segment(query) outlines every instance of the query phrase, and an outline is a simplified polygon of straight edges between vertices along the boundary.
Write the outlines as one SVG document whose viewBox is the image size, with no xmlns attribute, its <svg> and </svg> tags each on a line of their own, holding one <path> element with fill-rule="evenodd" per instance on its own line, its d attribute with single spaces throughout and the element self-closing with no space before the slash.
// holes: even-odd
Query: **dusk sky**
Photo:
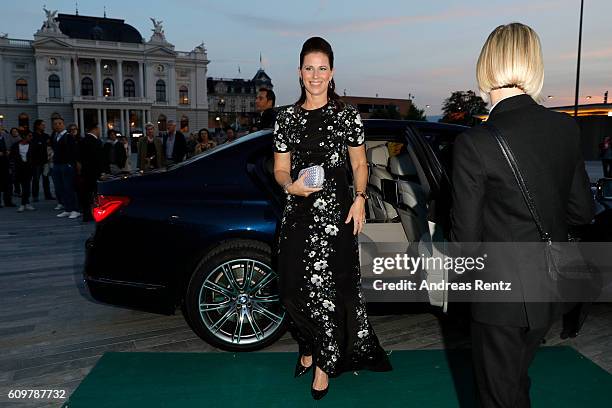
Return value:
<svg viewBox="0 0 612 408">
<path fill-rule="evenodd" d="M 454 90 L 477 90 L 474 71 L 478 54 L 487 36 L 497 25 L 517 21 L 528 24 L 538 32 L 542 41 L 545 63 L 544 96 L 554 95 L 544 103 L 549 106 L 571 105 L 574 98 L 580 0 L 516 0 L 360 1 L 253 1 L 157 0 L 143 1 L 78 1 L 79 15 L 102 16 L 106 7 L 108 18 L 121 18 L 139 30 L 146 40 L 150 39 L 152 25 L 148 17 L 162 20 L 167 39 L 180 51 L 189 51 L 204 40 L 208 51 L 210 77 L 251 78 L 259 67 L 259 54 L 263 55 L 263 67 L 272 78 L 279 106 L 294 102 L 298 95 L 297 68 L 301 45 L 309 36 L 318 35 L 327 39 L 334 47 L 336 71 L 335 80 L 340 94 L 345 88 L 348 95 L 406 98 L 411 93 L 417 106 L 431 105 L 425 114 L 438 116 L 443 101 Z M 585 103 L 603 102 L 603 92 L 612 88 L 612 0 L 585 0 L 580 102 Z M 31 39 L 44 20 L 43 6 L 61 13 L 75 14 L 75 1 L 22 1 L 3 2 L 2 32 L 8 33 L 9 38 Z"/>
</svg>

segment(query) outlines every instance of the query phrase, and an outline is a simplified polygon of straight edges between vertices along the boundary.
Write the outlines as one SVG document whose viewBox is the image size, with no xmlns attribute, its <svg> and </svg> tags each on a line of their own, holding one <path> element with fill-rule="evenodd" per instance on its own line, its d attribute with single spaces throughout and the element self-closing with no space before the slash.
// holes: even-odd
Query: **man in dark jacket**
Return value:
<svg viewBox="0 0 612 408">
<path fill-rule="evenodd" d="M 0 202 L 0 207 L 6 206 L 7 207 L 15 207 L 12 201 L 11 174 L 10 173 L 9 156 L 10 152 L 9 150 L 8 133 L 0 129 L 0 194 L 3 196 Z"/>
<path fill-rule="evenodd" d="M 82 206 L 83 222 L 87 222 L 93 220 L 92 213 L 92 205 L 97 189 L 97 181 L 104 171 L 105 165 L 105 158 L 103 145 L 100 139 L 100 129 L 98 124 L 92 124 L 89 128 L 79 145 L 78 165 L 77 167 L 80 179 L 80 202 Z"/>
<path fill-rule="evenodd" d="M 43 120 L 37 119 L 34 123 L 34 127 L 33 138 L 31 143 L 31 147 L 33 150 L 33 165 L 32 192 L 33 201 L 36 203 L 39 199 L 40 179 L 42 179 L 45 200 L 53 200 L 54 198 L 51 193 L 50 186 L 49 176 L 44 174 L 44 169 L 48 162 L 47 148 L 50 141 L 50 136 L 44 132 L 46 125 Z"/>
<path fill-rule="evenodd" d="M 103 146 L 105 159 L 104 167 L 104 171 L 110 174 L 114 174 L 118 172 L 118 167 L 117 167 L 115 154 L 116 154 L 117 137 L 117 133 L 114 129 L 108 130 L 106 141 Z"/>
<path fill-rule="evenodd" d="M 127 138 L 122 135 L 117 138 L 117 142 L 114 146 L 114 157 L 116 169 L 117 173 L 125 171 L 124 169 L 127 163 L 128 158 L 127 153 L 126 146 L 126 142 Z"/>
<path fill-rule="evenodd" d="M 168 132 L 163 137 L 163 147 L 166 159 L 166 164 L 169 165 L 179 163 L 183 161 L 187 151 L 186 140 L 184 135 L 180 131 L 176 131 L 176 122 L 173 120 L 168 120 L 167 125 Z"/>
<path fill-rule="evenodd" d="M 75 189 L 76 177 L 77 148 L 74 139 L 70 136 L 65 128 L 64 120 L 60 116 L 53 119 L 52 125 L 54 131 L 51 137 L 51 141 L 54 154 L 53 159 L 53 178 L 58 200 L 63 207 L 63 211 L 56 216 L 61 218 L 66 217 L 74 219 L 81 215 L 78 211 L 77 200 Z"/>
<path fill-rule="evenodd" d="M 260 117 L 258 118 L 257 125 L 258 129 L 273 128 L 276 120 L 276 116 L 274 108 L 275 104 L 275 96 L 274 92 L 270 89 L 265 88 L 261 88 L 258 92 L 256 99 L 256 110 L 260 113 Z"/>
<path fill-rule="evenodd" d="M 137 168 L 143 171 L 165 167 L 165 156 L 163 151 L 162 140 L 154 135 L 154 125 L 149 122 L 145 124 L 145 134 L 138 140 L 138 155 Z"/>
<path fill-rule="evenodd" d="M 16 182 L 21 186 L 21 204 L 17 211 L 22 213 L 25 209 L 30 210 L 36 210 L 30 203 L 30 188 L 33 174 L 34 152 L 31 145 L 32 133 L 29 132 L 22 135 L 22 140 L 18 143 L 14 143 L 11 148 L 10 157 L 14 165 Z"/>
</svg>

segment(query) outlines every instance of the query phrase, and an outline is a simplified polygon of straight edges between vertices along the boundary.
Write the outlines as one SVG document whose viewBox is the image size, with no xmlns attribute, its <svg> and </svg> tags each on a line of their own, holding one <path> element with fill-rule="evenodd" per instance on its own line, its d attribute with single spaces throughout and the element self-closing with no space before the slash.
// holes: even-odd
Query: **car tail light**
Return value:
<svg viewBox="0 0 612 408">
<path fill-rule="evenodd" d="M 129 197 L 122 196 L 118 196 L 98 195 L 95 201 L 93 209 L 93 216 L 95 221 L 99 223 L 118 210 L 122 207 L 128 205 L 130 201 Z"/>
</svg>

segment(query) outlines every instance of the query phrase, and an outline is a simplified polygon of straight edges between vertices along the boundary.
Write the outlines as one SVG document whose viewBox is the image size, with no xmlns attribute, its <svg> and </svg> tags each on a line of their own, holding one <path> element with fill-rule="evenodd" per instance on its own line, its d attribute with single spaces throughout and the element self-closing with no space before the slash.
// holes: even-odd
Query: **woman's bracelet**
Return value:
<svg viewBox="0 0 612 408">
<path fill-rule="evenodd" d="M 291 181 L 289 182 L 287 182 L 282 185 L 282 187 L 284 191 L 286 194 L 290 194 L 287 189 L 289 185 L 290 186 L 293 182 Z"/>
</svg>

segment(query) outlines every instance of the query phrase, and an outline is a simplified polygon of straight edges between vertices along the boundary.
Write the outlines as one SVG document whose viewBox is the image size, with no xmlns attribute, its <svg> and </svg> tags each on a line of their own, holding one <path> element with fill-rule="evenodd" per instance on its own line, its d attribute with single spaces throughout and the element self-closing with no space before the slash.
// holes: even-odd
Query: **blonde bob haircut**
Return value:
<svg viewBox="0 0 612 408">
<path fill-rule="evenodd" d="M 519 23 L 512 23 L 499 26 L 491 33 L 484 44 L 477 62 L 476 74 L 481 96 L 484 100 L 488 102 L 490 91 L 497 89 L 518 87 L 538 102 L 543 85 L 544 71 L 542 52 L 539 38 L 535 31 L 526 25 Z"/>
</svg>

